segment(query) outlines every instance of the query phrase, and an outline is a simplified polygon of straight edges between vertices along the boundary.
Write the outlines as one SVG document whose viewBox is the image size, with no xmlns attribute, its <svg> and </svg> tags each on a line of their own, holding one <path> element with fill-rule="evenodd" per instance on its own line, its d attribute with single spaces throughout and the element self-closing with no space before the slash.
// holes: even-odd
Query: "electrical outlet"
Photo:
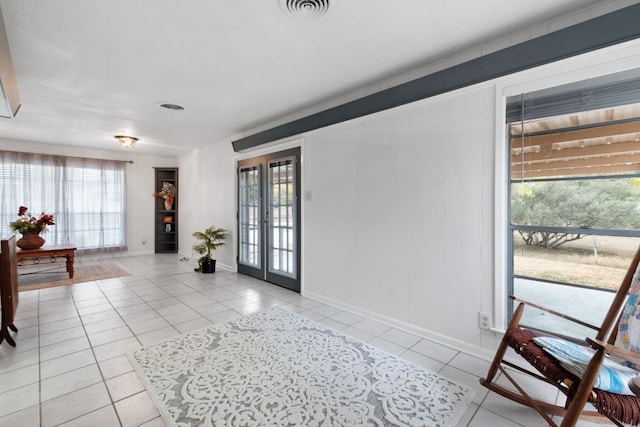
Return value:
<svg viewBox="0 0 640 427">
<path fill-rule="evenodd" d="M 491 325 L 491 318 L 490 314 L 486 313 L 479 312 L 478 315 L 478 327 L 485 330 L 490 329 Z"/>
<path fill-rule="evenodd" d="M 143 238 L 141 242 L 142 242 L 142 245 L 146 245 L 146 243 L 147 243 L 145 238 Z"/>
</svg>

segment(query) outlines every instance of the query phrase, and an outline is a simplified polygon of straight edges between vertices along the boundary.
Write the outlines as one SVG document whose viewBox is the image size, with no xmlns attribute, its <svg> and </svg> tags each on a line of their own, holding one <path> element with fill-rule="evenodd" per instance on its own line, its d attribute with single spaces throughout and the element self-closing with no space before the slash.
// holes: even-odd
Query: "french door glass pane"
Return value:
<svg viewBox="0 0 640 427">
<path fill-rule="evenodd" d="M 259 165 L 249 167 L 240 170 L 240 183 L 239 187 L 240 197 L 240 245 L 239 262 L 259 268 L 261 267 L 261 235 L 260 231 L 261 221 L 260 214 L 261 210 L 260 185 L 261 169 Z"/>
<path fill-rule="evenodd" d="M 269 240 L 269 256 L 270 266 L 269 271 L 292 277 L 296 277 L 295 264 L 295 222 L 294 211 L 296 190 L 295 185 L 295 162 L 291 158 L 274 161 L 269 163 L 269 199 L 270 203 Z"/>
</svg>

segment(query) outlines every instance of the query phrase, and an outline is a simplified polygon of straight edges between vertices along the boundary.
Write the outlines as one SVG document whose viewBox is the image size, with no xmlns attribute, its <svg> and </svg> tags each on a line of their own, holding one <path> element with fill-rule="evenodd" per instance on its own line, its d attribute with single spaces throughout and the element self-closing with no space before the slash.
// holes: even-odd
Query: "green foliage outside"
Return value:
<svg viewBox="0 0 640 427">
<path fill-rule="evenodd" d="M 513 224 L 558 227 L 602 228 L 607 229 L 640 229 L 640 178 L 622 178 L 620 179 L 607 179 L 518 183 L 512 184 L 511 216 Z M 586 234 L 572 234 L 557 232 L 523 231 L 518 231 L 526 245 L 556 248 L 565 243 L 583 238 Z"/>
</svg>

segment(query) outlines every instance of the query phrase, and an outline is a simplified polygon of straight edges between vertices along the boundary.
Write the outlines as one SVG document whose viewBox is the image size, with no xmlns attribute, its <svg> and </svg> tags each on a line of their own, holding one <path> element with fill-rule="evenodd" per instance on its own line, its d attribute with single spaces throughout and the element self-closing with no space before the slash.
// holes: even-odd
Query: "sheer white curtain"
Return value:
<svg viewBox="0 0 640 427">
<path fill-rule="evenodd" d="M 42 211 L 55 216 L 55 225 L 49 227 L 44 237 L 49 245 L 70 243 L 76 245 L 78 251 L 111 251 L 126 250 L 126 221 L 125 162 L 117 161 L 0 151 L 0 227 L 3 235 L 11 232 L 8 224 L 17 218 L 19 206 L 27 206 L 34 216 L 38 216 Z"/>
</svg>

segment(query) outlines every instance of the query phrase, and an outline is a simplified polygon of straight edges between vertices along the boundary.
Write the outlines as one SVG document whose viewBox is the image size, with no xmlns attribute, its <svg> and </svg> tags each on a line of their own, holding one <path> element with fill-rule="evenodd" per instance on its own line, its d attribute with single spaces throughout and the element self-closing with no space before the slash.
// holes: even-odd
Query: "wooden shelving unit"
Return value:
<svg viewBox="0 0 640 427">
<path fill-rule="evenodd" d="M 169 210 L 165 209 L 164 199 L 160 197 L 155 197 L 155 216 L 154 221 L 155 249 L 155 253 L 178 253 L 178 215 L 179 197 L 178 174 L 178 168 L 167 168 L 155 167 L 155 186 L 154 193 L 159 192 L 165 182 L 171 183 L 175 186 L 177 195 L 174 200 L 173 207 Z"/>
</svg>

